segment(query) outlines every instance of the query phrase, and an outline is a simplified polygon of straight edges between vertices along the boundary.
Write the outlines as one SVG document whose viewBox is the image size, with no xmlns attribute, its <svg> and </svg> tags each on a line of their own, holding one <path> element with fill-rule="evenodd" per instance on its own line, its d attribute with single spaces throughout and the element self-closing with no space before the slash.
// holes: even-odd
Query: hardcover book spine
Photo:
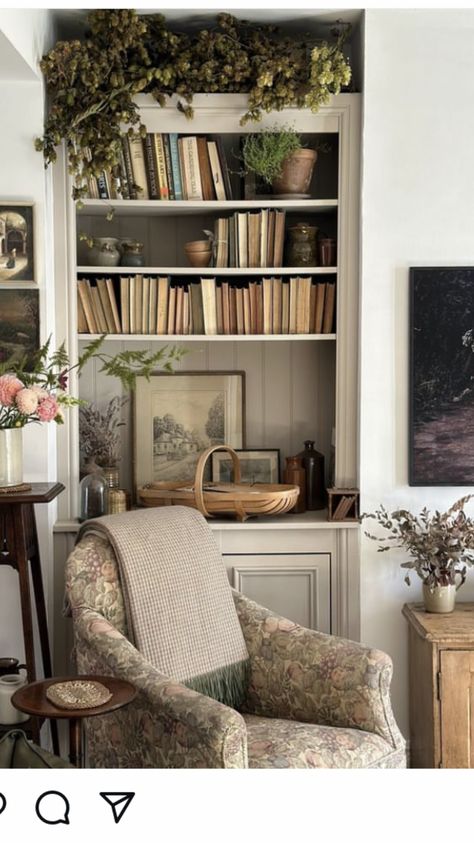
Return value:
<svg viewBox="0 0 474 843">
<path fill-rule="evenodd" d="M 175 133 L 170 133 L 169 138 L 171 162 L 174 190 L 176 200 L 182 200 L 183 198 L 180 164 L 178 145 L 178 135 Z"/>
<path fill-rule="evenodd" d="M 165 154 L 164 151 L 163 138 L 161 134 L 155 132 L 154 137 L 155 151 L 157 166 L 157 172 L 159 188 L 159 196 L 161 200 L 169 200 L 169 191 L 167 179 Z"/>
<path fill-rule="evenodd" d="M 149 199 L 146 171 L 144 148 L 142 137 L 134 135 L 129 137 L 130 151 L 134 181 L 137 189 L 137 199 Z"/>
<path fill-rule="evenodd" d="M 148 180 L 148 186 L 150 199 L 155 200 L 160 198 L 155 160 L 153 137 L 153 134 L 147 133 L 144 143 L 146 163 L 146 169 Z"/>
<path fill-rule="evenodd" d="M 167 181 L 168 185 L 169 197 L 170 201 L 175 199 L 175 192 L 173 176 L 171 156 L 170 143 L 170 138 L 168 134 L 162 135 L 165 158 Z"/>
<path fill-rule="evenodd" d="M 134 186 L 134 180 L 128 136 L 122 136 L 122 150 L 124 162 L 126 179 L 128 187 L 129 199 L 137 199 L 137 192 Z"/>
</svg>

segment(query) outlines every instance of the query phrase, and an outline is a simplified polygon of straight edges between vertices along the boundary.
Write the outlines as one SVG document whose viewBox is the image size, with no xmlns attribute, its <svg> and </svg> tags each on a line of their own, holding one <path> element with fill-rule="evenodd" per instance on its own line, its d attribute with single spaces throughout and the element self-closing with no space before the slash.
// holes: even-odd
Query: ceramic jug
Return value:
<svg viewBox="0 0 474 843">
<path fill-rule="evenodd" d="M 25 721 L 29 719 L 29 715 L 18 710 L 12 705 L 11 700 L 14 693 L 26 683 L 26 677 L 18 674 L 7 674 L 0 677 L 0 725 L 14 725 Z"/>
</svg>

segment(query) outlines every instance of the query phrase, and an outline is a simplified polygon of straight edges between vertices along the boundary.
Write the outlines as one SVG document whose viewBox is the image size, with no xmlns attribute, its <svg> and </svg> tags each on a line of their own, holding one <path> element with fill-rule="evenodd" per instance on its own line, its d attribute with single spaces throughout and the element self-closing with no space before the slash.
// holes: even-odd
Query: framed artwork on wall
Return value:
<svg viewBox="0 0 474 843">
<path fill-rule="evenodd" d="M 10 202 L 0 200 L 0 286 L 6 282 L 35 282 L 34 254 L 34 235 L 33 204 L 24 202 Z"/>
<path fill-rule="evenodd" d="M 234 448 L 242 448 L 245 443 L 245 372 L 209 372 L 190 372 L 162 373 L 150 377 L 150 381 L 138 376 L 134 396 L 134 443 L 135 483 L 140 486 L 150 482 L 193 480 L 197 461 L 200 454 L 211 445 L 226 444 Z"/>
<path fill-rule="evenodd" d="M 0 284 L 0 364 L 4 364 L 8 361 L 16 362 L 22 359 L 25 355 L 29 356 L 39 349 L 39 291 L 32 289 L 2 289 Z"/>
<path fill-rule="evenodd" d="M 474 485 L 474 267 L 417 267 L 410 269 L 410 409 L 409 432 L 409 484 L 413 486 Z"/>
<path fill-rule="evenodd" d="M 241 481 L 245 483 L 279 483 L 280 475 L 280 454 L 279 449 L 236 449 L 240 464 L 241 472 Z M 233 481 L 232 461 L 228 453 L 223 451 L 212 454 L 212 480 L 216 482 L 225 483 Z"/>
</svg>

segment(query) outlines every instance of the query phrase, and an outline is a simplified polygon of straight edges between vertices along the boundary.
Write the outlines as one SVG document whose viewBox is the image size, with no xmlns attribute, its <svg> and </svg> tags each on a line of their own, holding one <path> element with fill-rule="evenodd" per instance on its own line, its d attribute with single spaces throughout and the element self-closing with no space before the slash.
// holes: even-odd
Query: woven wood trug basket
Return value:
<svg viewBox="0 0 474 843">
<path fill-rule="evenodd" d="M 273 484 L 244 484 L 240 482 L 241 475 L 239 459 L 235 451 L 228 446 L 214 446 L 207 449 L 200 455 L 196 467 L 194 482 L 155 482 L 138 488 L 138 498 L 141 504 L 147 506 L 159 506 L 182 505 L 198 509 L 207 518 L 223 515 L 234 515 L 238 520 L 243 522 L 250 516 L 282 514 L 292 509 L 296 502 L 300 489 L 295 485 Z M 204 470 L 208 459 L 212 453 L 221 450 L 229 451 L 233 464 L 234 483 L 209 484 L 203 489 Z M 209 488 L 215 485 L 215 489 Z"/>
</svg>

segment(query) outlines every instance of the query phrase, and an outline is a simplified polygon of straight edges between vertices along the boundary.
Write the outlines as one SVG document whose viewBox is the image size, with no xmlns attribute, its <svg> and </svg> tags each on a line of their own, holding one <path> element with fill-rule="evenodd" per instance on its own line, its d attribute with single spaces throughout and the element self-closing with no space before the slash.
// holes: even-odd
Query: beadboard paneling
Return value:
<svg viewBox="0 0 474 843">
<path fill-rule="evenodd" d="M 335 414 L 334 384 L 335 380 L 335 343 L 308 342 L 217 342 L 187 343 L 177 340 L 188 351 L 176 368 L 185 371 L 244 371 L 246 376 L 246 446 L 250 448 L 279 448 L 281 452 L 281 468 L 284 469 L 284 458 L 301 450 L 305 439 L 314 439 L 318 449 L 324 453 L 328 467 L 331 435 Z M 81 397 L 94 402 L 102 409 L 114 395 L 122 394 L 120 383 L 100 372 L 101 363 L 95 359 L 88 363 L 80 382 Z M 131 489 L 133 444 L 132 421 L 132 399 L 122 408 L 122 417 L 126 424 L 121 430 L 123 453 L 121 472 L 121 485 Z M 127 347 L 126 341 L 107 341 L 106 353 L 112 355 Z M 165 344 L 153 341 L 133 342 L 133 348 L 157 349 Z"/>
</svg>

